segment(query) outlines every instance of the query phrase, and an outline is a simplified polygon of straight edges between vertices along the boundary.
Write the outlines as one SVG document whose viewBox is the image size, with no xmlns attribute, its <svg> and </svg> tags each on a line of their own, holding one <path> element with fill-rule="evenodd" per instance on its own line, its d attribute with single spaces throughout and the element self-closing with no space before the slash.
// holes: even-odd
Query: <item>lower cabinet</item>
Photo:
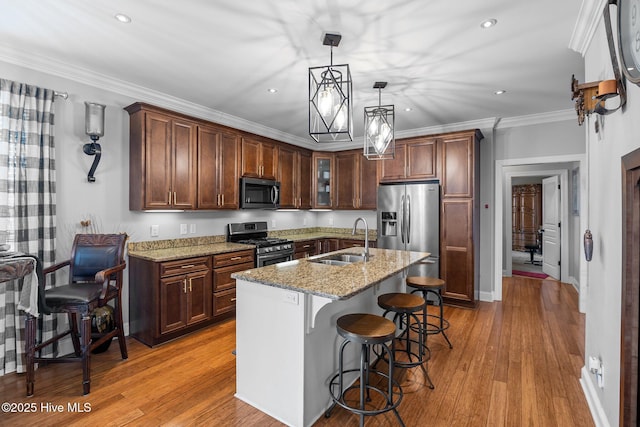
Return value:
<svg viewBox="0 0 640 427">
<path fill-rule="evenodd" d="M 310 240 L 298 241 L 294 243 L 294 259 L 304 258 L 316 255 L 318 252 L 317 248 L 317 244 L 318 240 Z"/>
<path fill-rule="evenodd" d="M 160 282 L 160 334 L 166 334 L 186 327 L 193 324 L 207 320 L 211 317 L 211 257 L 200 257 L 186 260 L 164 262 L 160 264 L 161 273 Z"/>
<path fill-rule="evenodd" d="M 319 239 L 317 245 L 317 253 L 322 254 L 332 252 L 338 250 L 339 239 L 324 238 L 326 239 Z"/>
<path fill-rule="evenodd" d="M 213 256 L 213 312 L 214 316 L 219 316 L 226 313 L 235 312 L 236 303 L 235 292 L 235 279 L 230 277 L 233 273 L 254 268 L 254 250 L 246 250 L 237 252 L 221 254 Z"/>
<path fill-rule="evenodd" d="M 345 249 L 355 247 L 359 247 L 364 248 L 365 242 L 363 239 L 339 239 L 338 248 L 339 249 Z M 373 248 L 376 247 L 376 242 L 370 240 L 369 243 L 369 247 Z"/>
<path fill-rule="evenodd" d="M 153 346 L 184 335 L 233 315 L 235 311 L 235 280 L 229 276 L 234 272 L 253 268 L 254 262 L 253 249 L 211 256 L 196 257 L 160 262 L 129 256 L 129 331 L 130 335 L 148 346 Z"/>
</svg>

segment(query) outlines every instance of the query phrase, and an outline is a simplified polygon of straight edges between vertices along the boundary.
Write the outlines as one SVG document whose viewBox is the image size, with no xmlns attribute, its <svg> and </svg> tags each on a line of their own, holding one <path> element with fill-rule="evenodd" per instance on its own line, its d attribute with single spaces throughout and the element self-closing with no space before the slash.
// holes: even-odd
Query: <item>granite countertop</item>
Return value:
<svg viewBox="0 0 640 427">
<path fill-rule="evenodd" d="M 362 228 L 358 228 L 355 235 L 351 235 L 353 229 L 347 228 L 319 227 L 312 228 L 293 229 L 281 230 L 275 230 L 269 231 L 269 236 L 285 238 L 295 241 L 312 240 L 328 238 L 341 239 L 347 239 L 364 240 L 365 236 L 364 230 Z M 377 233 L 376 230 L 369 230 L 369 241 L 375 241 L 377 237 Z"/>
<path fill-rule="evenodd" d="M 428 252 L 414 252 L 372 248 L 370 252 L 372 256 L 368 262 L 358 262 L 343 266 L 339 266 L 310 262 L 311 259 L 324 258 L 330 254 L 325 254 L 305 259 L 301 259 L 260 268 L 234 273 L 233 278 L 266 285 L 329 298 L 334 300 L 347 299 L 368 288 L 401 271 L 405 268 L 429 256 Z M 331 253 L 356 253 L 353 248 L 337 251 Z"/>
<path fill-rule="evenodd" d="M 255 249 L 255 246 L 243 244 L 223 242 L 218 242 L 214 243 L 206 243 L 189 246 L 180 246 L 141 250 L 132 250 L 129 247 L 129 256 L 143 259 L 155 262 L 160 262 L 202 256 L 233 252 L 249 249 Z"/>
</svg>

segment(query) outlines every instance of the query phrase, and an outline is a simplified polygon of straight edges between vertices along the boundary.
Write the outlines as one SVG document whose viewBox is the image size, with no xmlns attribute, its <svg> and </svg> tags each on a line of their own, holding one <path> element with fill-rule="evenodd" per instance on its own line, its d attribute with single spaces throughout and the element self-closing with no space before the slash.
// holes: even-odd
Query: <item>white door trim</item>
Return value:
<svg viewBox="0 0 640 427">
<path fill-rule="evenodd" d="M 504 222 L 508 220 L 510 228 L 511 222 L 511 217 L 505 218 L 503 213 L 505 200 L 505 181 L 510 184 L 512 176 L 505 176 L 504 167 L 526 165 L 559 163 L 578 162 L 580 166 L 580 230 L 586 230 L 588 222 L 588 202 L 587 181 L 588 171 L 585 154 L 577 155 L 567 155 L 543 157 L 501 160 L 496 160 L 494 196 L 495 204 L 494 227 L 494 250 L 493 259 L 494 263 L 493 274 L 493 300 L 502 300 L 502 276 L 503 232 Z M 586 261 L 581 255 L 580 261 L 579 294 L 579 310 L 584 313 L 586 309 L 587 271 Z M 537 172 L 530 173 L 533 175 L 552 174 L 551 171 Z M 511 243 L 509 239 L 505 248 L 511 251 Z M 568 248 L 568 244 L 562 243 L 562 246 Z M 510 258 L 507 262 L 510 268 Z M 509 193 L 509 201 L 511 196 Z"/>
</svg>

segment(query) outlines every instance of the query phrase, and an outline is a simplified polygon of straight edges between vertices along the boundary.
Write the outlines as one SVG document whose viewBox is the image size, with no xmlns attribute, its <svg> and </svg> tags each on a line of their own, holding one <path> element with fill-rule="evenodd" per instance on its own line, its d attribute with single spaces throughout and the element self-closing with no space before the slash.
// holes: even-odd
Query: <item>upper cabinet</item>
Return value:
<svg viewBox="0 0 640 427">
<path fill-rule="evenodd" d="M 365 158 L 362 153 L 362 150 L 352 150 L 335 153 L 336 209 L 376 209 L 377 199 L 377 161 L 372 161 Z"/>
<path fill-rule="evenodd" d="M 442 158 L 442 193 L 443 197 L 452 197 L 469 198 L 474 196 L 474 179 L 475 175 L 474 158 L 474 134 L 462 134 L 460 135 L 443 136 L 441 140 Z"/>
<path fill-rule="evenodd" d="M 278 148 L 275 143 L 267 141 L 259 137 L 243 136 L 241 147 L 241 174 L 245 177 L 250 177 L 275 180 L 277 175 Z"/>
<path fill-rule="evenodd" d="M 312 207 L 318 209 L 330 209 L 334 207 L 333 194 L 332 186 L 334 182 L 334 155 L 331 153 L 313 152 L 312 159 L 313 164 L 312 195 Z"/>
<path fill-rule="evenodd" d="M 438 139 L 429 137 L 422 137 L 403 140 L 396 142 L 396 151 L 394 159 L 379 161 L 380 165 L 380 182 L 415 181 L 433 179 L 437 178 L 438 161 L 437 148 Z"/>
<path fill-rule="evenodd" d="M 136 103 L 126 108 L 130 115 L 130 191 L 129 204 L 131 210 L 158 209 L 194 209 L 196 204 L 196 155 L 197 123 L 177 115 L 171 114 L 163 110 L 152 108 L 144 104 Z"/>
<path fill-rule="evenodd" d="M 239 185 L 238 181 L 240 160 L 239 134 L 219 127 L 204 125 L 199 125 L 198 130 L 197 181 L 197 208 L 202 209 L 239 209 Z"/>
<path fill-rule="evenodd" d="M 283 145 L 279 147 L 278 170 L 278 180 L 281 184 L 280 191 L 280 208 L 311 209 L 311 151 L 297 149 L 291 146 Z"/>
</svg>

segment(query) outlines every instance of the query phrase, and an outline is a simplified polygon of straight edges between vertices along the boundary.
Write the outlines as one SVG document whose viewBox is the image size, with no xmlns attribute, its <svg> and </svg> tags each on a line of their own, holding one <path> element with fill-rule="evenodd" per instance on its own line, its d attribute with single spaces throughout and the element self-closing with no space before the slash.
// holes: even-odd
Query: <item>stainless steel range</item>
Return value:
<svg viewBox="0 0 640 427">
<path fill-rule="evenodd" d="M 230 242 L 248 244 L 256 246 L 255 264 L 257 268 L 293 260 L 294 246 L 292 240 L 271 237 L 267 237 L 268 231 L 267 226 L 267 222 L 246 222 L 244 223 L 232 223 L 228 224 L 228 232 L 227 241 Z"/>
</svg>

